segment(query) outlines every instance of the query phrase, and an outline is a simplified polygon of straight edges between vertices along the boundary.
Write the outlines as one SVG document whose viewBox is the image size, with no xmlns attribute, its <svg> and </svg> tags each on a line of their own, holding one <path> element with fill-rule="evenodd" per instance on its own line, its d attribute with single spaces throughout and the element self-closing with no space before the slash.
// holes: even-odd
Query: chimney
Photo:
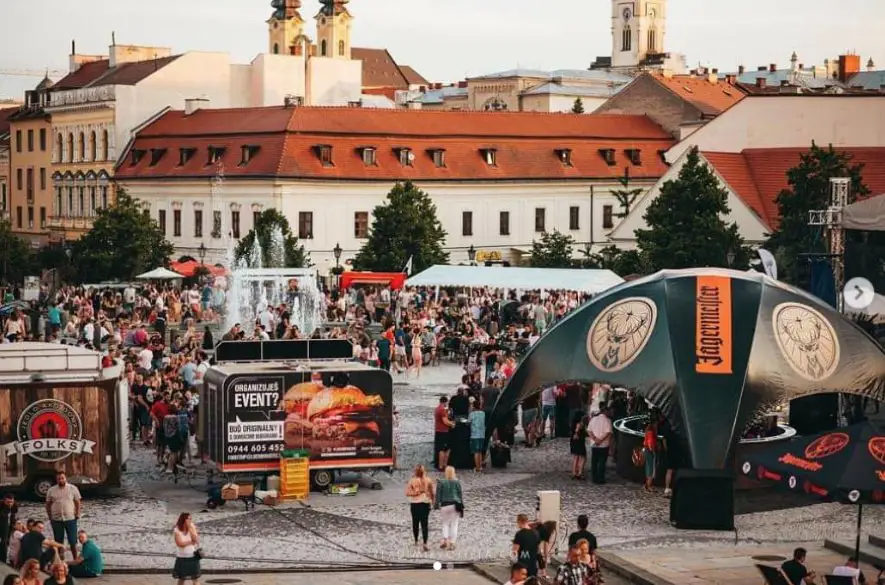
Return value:
<svg viewBox="0 0 885 585">
<path fill-rule="evenodd" d="M 208 99 L 204 98 L 191 98 L 185 100 L 185 116 L 189 116 L 201 109 L 208 108 L 210 103 Z"/>
<path fill-rule="evenodd" d="M 718 76 L 718 71 L 717 69 L 713 69 L 711 73 L 707 76 L 708 81 L 712 84 L 717 84 L 719 79 Z"/>
<path fill-rule="evenodd" d="M 743 65 L 739 65 L 738 70 L 738 75 L 743 75 L 745 72 L 745 66 Z"/>
<path fill-rule="evenodd" d="M 758 68 L 757 66 L 757 71 L 767 71 L 768 69 L 767 67 L 763 66 L 759 66 Z"/>
<path fill-rule="evenodd" d="M 468 83 L 465 79 L 464 81 L 459 81 L 457 85 L 458 88 L 466 88 L 468 87 Z"/>
<path fill-rule="evenodd" d="M 804 70 L 804 64 L 802 63 L 801 62 L 798 66 L 798 70 L 800 71 Z"/>
<path fill-rule="evenodd" d="M 766 86 L 766 78 L 764 77 L 757 77 L 756 80 L 756 87 L 759 88 L 765 88 Z"/>
<path fill-rule="evenodd" d="M 726 83 L 730 85 L 735 85 L 737 79 L 735 75 L 731 74 L 727 75 L 726 76 Z"/>
<path fill-rule="evenodd" d="M 854 75 L 860 71 L 860 58 L 858 55 L 848 54 L 848 55 L 839 55 L 838 77 L 839 81 L 845 83 Z"/>
<path fill-rule="evenodd" d="M 769 71 L 773 73 L 777 71 L 777 65 L 773 63 L 769 65 Z"/>
<path fill-rule="evenodd" d="M 712 71 L 713 74 L 718 74 L 719 72 L 718 68 L 713 68 Z"/>
<path fill-rule="evenodd" d="M 423 85 L 419 87 L 419 92 L 424 93 L 426 93 L 428 87 Z"/>
<path fill-rule="evenodd" d="M 302 96 L 292 95 L 294 94 L 289 94 L 284 97 L 284 107 L 290 108 L 302 106 L 304 104 L 304 100 Z"/>
</svg>

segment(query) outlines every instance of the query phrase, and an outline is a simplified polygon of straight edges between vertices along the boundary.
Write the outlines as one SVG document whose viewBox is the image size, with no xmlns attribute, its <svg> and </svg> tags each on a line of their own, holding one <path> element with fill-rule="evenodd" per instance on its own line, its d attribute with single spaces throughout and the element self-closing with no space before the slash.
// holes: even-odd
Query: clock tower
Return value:
<svg viewBox="0 0 885 585">
<path fill-rule="evenodd" d="M 641 67 L 662 64 L 663 60 L 654 56 L 665 53 L 664 44 L 667 0 L 612 0 L 612 69 L 637 69 Z"/>
<path fill-rule="evenodd" d="M 304 33 L 304 21 L 299 12 L 301 5 L 301 0 L 272 0 L 271 5 L 274 11 L 267 22 L 269 29 L 269 53 L 274 54 L 298 54 L 303 52 L 302 40 Z"/>
<path fill-rule="evenodd" d="M 349 0 L 320 0 L 321 8 L 316 17 L 317 23 L 317 43 L 316 56 L 330 58 L 351 60 L 351 53 L 350 34 L 352 17 L 346 6 Z"/>
</svg>

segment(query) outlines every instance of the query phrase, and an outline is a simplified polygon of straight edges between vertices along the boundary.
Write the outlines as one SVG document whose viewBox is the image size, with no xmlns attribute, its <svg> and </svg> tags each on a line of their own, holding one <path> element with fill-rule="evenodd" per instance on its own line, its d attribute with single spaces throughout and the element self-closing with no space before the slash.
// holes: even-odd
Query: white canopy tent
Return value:
<svg viewBox="0 0 885 585">
<path fill-rule="evenodd" d="M 856 202 L 844 208 L 843 213 L 843 226 L 845 229 L 865 231 L 885 231 L 885 195 L 881 195 Z"/>
<path fill-rule="evenodd" d="M 183 278 L 183 275 L 163 267 L 158 267 L 158 268 L 136 276 L 137 279 L 144 280 L 166 280 L 179 279 Z"/>
<path fill-rule="evenodd" d="M 406 280 L 406 286 L 415 287 L 440 287 L 479 288 L 486 287 L 513 290 L 566 290 L 597 294 L 625 281 L 611 270 L 591 269 L 562 269 L 489 266 L 463 266 L 435 265 Z"/>
</svg>

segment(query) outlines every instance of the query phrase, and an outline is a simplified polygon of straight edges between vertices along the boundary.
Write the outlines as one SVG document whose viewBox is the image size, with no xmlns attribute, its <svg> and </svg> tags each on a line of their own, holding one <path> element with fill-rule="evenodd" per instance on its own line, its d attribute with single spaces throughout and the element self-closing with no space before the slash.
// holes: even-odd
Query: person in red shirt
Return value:
<svg viewBox="0 0 885 585">
<path fill-rule="evenodd" d="M 445 395 L 439 398 L 439 403 L 434 412 L 434 446 L 435 460 L 438 471 L 442 471 L 447 467 L 450 448 L 450 430 L 455 424 L 449 419 L 448 399 Z"/>
<path fill-rule="evenodd" d="M 166 446 L 165 435 L 162 427 L 164 418 L 168 415 L 173 413 L 171 406 L 169 402 L 170 397 L 168 393 L 164 393 L 162 399 L 155 402 L 152 406 L 150 412 L 150 416 L 153 421 L 155 430 L 154 434 L 155 438 L 155 445 L 158 464 L 162 464 L 165 453 Z"/>
<path fill-rule="evenodd" d="M 648 491 L 653 491 L 653 482 L 655 478 L 657 443 L 658 434 L 657 423 L 657 418 L 652 415 L 645 429 L 643 443 L 645 482 L 645 489 Z"/>
</svg>

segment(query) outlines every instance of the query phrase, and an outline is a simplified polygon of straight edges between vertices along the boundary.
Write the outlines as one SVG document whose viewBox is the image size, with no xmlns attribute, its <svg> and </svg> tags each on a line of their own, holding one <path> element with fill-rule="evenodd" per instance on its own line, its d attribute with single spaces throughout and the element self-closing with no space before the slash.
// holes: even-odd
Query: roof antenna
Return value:
<svg viewBox="0 0 885 585">
<path fill-rule="evenodd" d="M 116 46 L 115 33 L 115 31 L 112 31 L 112 46 Z"/>
<path fill-rule="evenodd" d="M 71 55 L 75 55 L 76 54 L 75 41 L 76 40 L 72 39 L 71 44 Z"/>
</svg>

